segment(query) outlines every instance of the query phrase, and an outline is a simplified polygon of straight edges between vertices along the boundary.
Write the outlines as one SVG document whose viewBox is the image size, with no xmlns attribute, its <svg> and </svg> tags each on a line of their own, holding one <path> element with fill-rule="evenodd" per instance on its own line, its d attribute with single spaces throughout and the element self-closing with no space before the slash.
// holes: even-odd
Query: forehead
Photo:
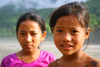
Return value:
<svg viewBox="0 0 100 67">
<path fill-rule="evenodd" d="M 81 26 L 81 24 L 80 23 L 74 15 L 66 15 L 68 16 L 63 16 L 61 17 L 57 20 L 56 25 L 59 25 L 57 24 L 62 25 L 71 25 L 72 23 L 72 26 Z"/>
<path fill-rule="evenodd" d="M 27 21 L 23 21 L 19 24 L 22 25 L 38 25 L 38 22 L 31 20 L 25 20 Z"/>
<path fill-rule="evenodd" d="M 25 31 L 32 30 L 40 30 L 40 28 L 39 24 L 35 21 L 31 20 L 29 20 L 21 22 L 19 26 L 19 30 L 27 30 Z"/>
</svg>

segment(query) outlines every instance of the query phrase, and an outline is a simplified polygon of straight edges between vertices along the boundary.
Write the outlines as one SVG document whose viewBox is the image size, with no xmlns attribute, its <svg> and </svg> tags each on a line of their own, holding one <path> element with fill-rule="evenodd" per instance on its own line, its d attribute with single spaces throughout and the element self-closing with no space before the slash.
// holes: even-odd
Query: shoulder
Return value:
<svg viewBox="0 0 100 67">
<path fill-rule="evenodd" d="M 90 63 L 91 66 L 100 66 L 100 60 L 96 59 L 93 59 Z"/>
<path fill-rule="evenodd" d="M 45 55 L 55 55 L 51 53 L 46 51 L 41 50 L 41 53 Z"/>
<path fill-rule="evenodd" d="M 97 59 L 88 55 L 87 60 L 88 62 L 88 66 L 91 67 L 99 67 L 100 65 L 100 60 Z"/>
<path fill-rule="evenodd" d="M 12 54 L 11 54 L 4 57 L 1 62 L 1 67 L 3 65 L 4 66 L 10 64 L 15 60 L 17 56 L 14 54 L 16 53 Z"/>
<path fill-rule="evenodd" d="M 14 58 L 16 56 L 15 53 L 13 54 L 11 54 L 4 57 L 3 60 L 7 60 L 6 61 L 10 59 L 10 58 Z"/>
<path fill-rule="evenodd" d="M 41 50 L 41 53 L 42 57 L 46 57 L 55 58 L 55 55 L 49 52 Z"/>
<path fill-rule="evenodd" d="M 99 67 L 100 65 L 100 60 L 96 59 L 91 59 L 93 60 L 89 61 L 88 66 L 93 67 Z"/>
<path fill-rule="evenodd" d="M 41 50 L 40 57 L 38 58 L 42 60 L 41 61 L 49 63 L 57 59 L 55 57 L 52 53 L 45 51 Z"/>
<path fill-rule="evenodd" d="M 57 63 L 56 65 L 57 60 L 56 60 L 52 62 L 47 66 L 50 67 L 57 67 Z"/>
</svg>

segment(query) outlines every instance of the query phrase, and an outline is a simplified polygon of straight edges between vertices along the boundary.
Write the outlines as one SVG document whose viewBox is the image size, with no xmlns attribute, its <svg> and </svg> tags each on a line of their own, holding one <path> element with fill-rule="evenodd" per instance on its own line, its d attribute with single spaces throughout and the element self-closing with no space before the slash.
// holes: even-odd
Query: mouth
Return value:
<svg viewBox="0 0 100 67">
<path fill-rule="evenodd" d="M 64 50 L 70 50 L 73 46 L 70 44 L 64 44 L 60 45 Z"/>
<path fill-rule="evenodd" d="M 73 46 L 67 45 L 60 45 L 63 47 L 71 47 Z"/>
<path fill-rule="evenodd" d="M 33 47 L 33 45 L 24 45 L 24 47 L 29 48 Z"/>
</svg>

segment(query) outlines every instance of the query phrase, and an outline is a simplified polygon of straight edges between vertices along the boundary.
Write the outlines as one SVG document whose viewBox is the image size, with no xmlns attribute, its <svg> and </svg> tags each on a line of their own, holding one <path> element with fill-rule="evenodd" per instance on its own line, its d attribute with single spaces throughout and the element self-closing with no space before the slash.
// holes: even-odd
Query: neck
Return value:
<svg viewBox="0 0 100 67">
<path fill-rule="evenodd" d="M 22 50 L 16 53 L 17 57 L 21 60 L 27 63 L 30 63 L 35 60 L 39 58 L 40 54 L 40 50 L 38 49 L 33 51 L 29 52 L 31 51 L 26 51 Z"/>
<path fill-rule="evenodd" d="M 27 51 L 21 50 L 21 53 L 24 55 L 29 56 L 27 55 L 31 56 L 35 55 L 40 54 L 40 49 L 37 49 L 33 51 Z"/>
<path fill-rule="evenodd" d="M 85 58 L 83 58 L 85 53 L 81 50 L 71 55 L 63 55 L 62 58 L 64 61 L 70 61 L 77 60 L 81 60 Z"/>
</svg>

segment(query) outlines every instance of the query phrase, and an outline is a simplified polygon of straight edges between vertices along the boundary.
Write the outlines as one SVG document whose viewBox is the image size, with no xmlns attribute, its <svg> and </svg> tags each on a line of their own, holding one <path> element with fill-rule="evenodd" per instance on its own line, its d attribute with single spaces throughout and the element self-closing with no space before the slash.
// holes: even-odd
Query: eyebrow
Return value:
<svg viewBox="0 0 100 67">
<path fill-rule="evenodd" d="M 68 29 L 76 29 L 81 27 L 71 27 Z M 65 27 L 56 26 L 58 27 L 54 27 L 57 28 L 63 28 Z"/>
<path fill-rule="evenodd" d="M 21 32 L 25 32 L 27 31 L 21 30 L 18 31 Z M 31 32 L 36 32 L 32 30 Z"/>
<path fill-rule="evenodd" d="M 54 27 L 57 28 L 63 28 L 65 27 L 56 26 L 58 27 Z"/>
<path fill-rule="evenodd" d="M 23 30 L 19 30 L 19 32 L 26 32 Z"/>
</svg>

